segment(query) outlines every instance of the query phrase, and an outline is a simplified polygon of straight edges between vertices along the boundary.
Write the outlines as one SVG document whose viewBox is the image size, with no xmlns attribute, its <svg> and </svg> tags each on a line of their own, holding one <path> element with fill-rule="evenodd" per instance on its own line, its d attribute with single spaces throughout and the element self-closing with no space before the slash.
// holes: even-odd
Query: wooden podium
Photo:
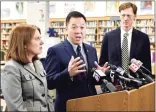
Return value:
<svg viewBox="0 0 156 112">
<path fill-rule="evenodd" d="M 155 82 L 154 82 L 143 86 L 138 89 L 136 89 L 129 91 L 126 90 L 122 91 L 115 92 L 102 94 L 86 97 L 81 98 L 73 99 L 67 101 L 67 111 L 154 111 L 154 106 L 155 95 L 154 97 L 155 89 Z"/>
</svg>

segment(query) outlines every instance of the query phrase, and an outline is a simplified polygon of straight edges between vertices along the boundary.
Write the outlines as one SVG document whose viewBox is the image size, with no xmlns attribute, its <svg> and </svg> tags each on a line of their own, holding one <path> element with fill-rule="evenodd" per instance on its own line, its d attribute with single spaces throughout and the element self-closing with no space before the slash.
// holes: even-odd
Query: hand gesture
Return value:
<svg viewBox="0 0 156 112">
<path fill-rule="evenodd" d="M 108 62 L 105 63 L 103 67 L 102 67 L 95 61 L 94 63 L 98 70 L 100 70 L 104 72 L 105 74 L 105 71 L 109 69 L 110 67 L 109 65 L 108 67 Z"/>
<path fill-rule="evenodd" d="M 81 57 L 78 57 L 74 59 L 74 57 L 72 56 L 68 66 L 68 71 L 70 76 L 72 77 L 80 73 L 85 72 L 87 71 L 85 69 L 81 69 L 83 68 L 87 65 L 86 64 L 82 64 L 83 62 L 84 61 L 79 58 Z"/>
</svg>

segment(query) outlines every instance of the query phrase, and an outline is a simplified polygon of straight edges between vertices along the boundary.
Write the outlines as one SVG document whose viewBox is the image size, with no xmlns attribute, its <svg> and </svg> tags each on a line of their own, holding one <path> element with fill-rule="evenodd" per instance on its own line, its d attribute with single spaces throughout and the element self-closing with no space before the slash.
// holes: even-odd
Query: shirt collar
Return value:
<svg viewBox="0 0 156 112">
<path fill-rule="evenodd" d="M 68 42 L 69 41 L 73 48 L 76 53 L 77 49 L 78 45 L 72 43 L 71 39 L 68 37 L 67 38 Z M 80 43 L 80 47 L 83 48 L 82 45 L 82 43 Z"/>
<path fill-rule="evenodd" d="M 122 26 L 121 28 L 121 32 L 122 36 L 126 33 L 128 33 L 130 36 L 132 33 L 133 27 L 127 32 L 123 30 Z"/>
</svg>

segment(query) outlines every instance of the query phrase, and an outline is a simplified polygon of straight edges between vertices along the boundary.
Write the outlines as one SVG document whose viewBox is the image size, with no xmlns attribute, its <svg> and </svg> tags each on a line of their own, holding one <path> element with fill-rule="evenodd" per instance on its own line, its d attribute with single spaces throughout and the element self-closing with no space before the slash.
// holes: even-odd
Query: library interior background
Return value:
<svg viewBox="0 0 156 112">
<path fill-rule="evenodd" d="M 8 1 L 2 1 L 1 4 L 1 70 L 5 64 L 5 57 L 6 51 L 8 47 L 9 34 L 12 29 L 16 26 L 20 24 L 25 24 L 25 23 L 37 25 L 41 29 L 43 41 L 44 41 L 43 50 L 42 54 L 39 56 L 42 58 L 46 57 L 46 54 L 49 47 L 54 45 L 64 40 L 67 36 L 65 26 L 65 18 L 69 12 L 75 10 L 80 12 L 84 14 L 87 18 L 86 37 L 84 41 L 88 44 L 96 48 L 98 56 L 99 58 L 102 40 L 106 32 L 110 31 L 120 26 L 120 21 L 118 9 L 119 5 L 126 1 L 95 1 L 88 0 L 84 1 L 48 1 L 50 2 L 42 1 L 16 1 L 12 2 Z M 139 30 L 148 34 L 150 40 L 151 48 L 151 56 L 152 74 L 156 74 L 156 48 L 155 50 L 156 43 L 155 34 L 156 36 L 155 27 L 155 23 L 154 16 L 156 16 L 154 10 L 154 6 L 156 5 L 155 1 L 150 1 L 150 3 L 147 7 L 146 1 L 129 1 L 136 4 L 138 8 L 137 17 L 133 24 L 135 28 Z M 51 34 L 47 32 L 52 30 L 55 32 L 52 36 Z"/>
</svg>

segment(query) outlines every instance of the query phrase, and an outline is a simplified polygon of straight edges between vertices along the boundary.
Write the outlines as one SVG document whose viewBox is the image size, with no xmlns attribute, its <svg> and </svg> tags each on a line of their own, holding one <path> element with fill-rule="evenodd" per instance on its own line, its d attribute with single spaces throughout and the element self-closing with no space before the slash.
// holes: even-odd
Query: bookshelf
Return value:
<svg viewBox="0 0 156 112">
<path fill-rule="evenodd" d="M 135 27 L 139 30 L 147 34 L 148 34 L 151 44 L 151 50 L 155 50 L 155 43 L 154 45 L 155 41 L 154 39 L 155 35 L 155 28 L 154 17 L 155 16 L 151 15 L 146 16 L 148 15 L 144 16 L 138 16 L 136 21 L 135 22 Z"/>
<path fill-rule="evenodd" d="M 107 16 L 103 17 L 89 17 L 85 19 L 87 19 L 86 28 L 86 38 L 83 40 L 87 43 L 91 45 L 97 49 L 97 53 L 99 57 L 100 54 L 101 44 L 103 37 L 105 33 L 114 29 L 120 26 L 120 20 L 119 16 Z M 149 38 L 151 43 L 151 47 L 152 65 L 152 71 L 156 71 L 155 69 L 154 62 L 156 61 L 155 56 L 156 55 L 155 50 L 156 43 L 155 42 L 155 36 L 156 32 L 153 30 L 155 30 L 154 15 L 138 15 L 135 21 L 134 22 L 134 27 L 144 32 L 149 35 Z M 26 21 L 25 19 L 22 19 L 18 20 L 1 20 L 1 51 L 5 52 L 8 46 L 8 40 L 10 31 L 16 26 L 20 24 L 26 23 Z M 67 37 L 65 21 L 65 18 L 50 18 L 50 24 L 58 34 L 62 41 Z M 155 73 L 156 75 L 156 72 Z"/>
<path fill-rule="evenodd" d="M 10 31 L 16 26 L 20 24 L 25 24 L 26 22 L 26 20 L 24 19 L 21 19 L 17 20 L 1 20 L 1 61 L 5 60 L 4 59 L 4 56 L 6 51 L 8 48 L 8 43 Z"/>
<path fill-rule="evenodd" d="M 106 16 L 104 17 L 91 17 L 87 18 L 86 29 L 86 36 L 85 41 L 88 42 L 94 43 L 95 44 L 91 44 L 95 47 L 102 44 L 101 43 L 101 42 L 105 33 L 114 29 L 120 26 L 120 20 L 118 16 Z M 150 41 L 152 43 L 154 42 L 154 34 L 155 36 L 154 27 L 154 16 L 152 15 L 139 15 L 141 16 L 137 16 L 136 20 L 134 22 L 134 27 L 137 29 L 142 30 L 140 31 L 144 32 L 149 35 Z M 56 19 L 51 18 L 50 21 L 55 31 L 58 32 L 58 35 L 63 38 L 62 40 L 67 36 L 65 26 L 65 19 L 63 18 L 54 18 Z M 153 44 L 151 44 L 152 45 L 153 47 Z"/>
<path fill-rule="evenodd" d="M 91 44 L 93 46 L 99 48 L 99 47 L 101 44 L 103 37 L 105 33 L 114 29 L 120 26 L 120 20 L 118 16 L 107 16 L 103 17 L 93 17 L 87 18 L 86 29 L 86 35 L 85 42 L 87 42 Z M 134 22 L 134 26 L 135 28 L 140 30 L 145 33 L 148 34 L 151 44 L 151 49 L 153 50 L 155 49 L 154 38 L 155 33 L 154 28 L 155 30 L 154 21 L 154 16 L 152 15 L 139 15 L 141 16 L 137 16 L 136 20 Z M 54 29 L 62 39 L 63 41 L 66 38 L 67 34 L 66 35 L 65 23 L 65 19 L 63 18 L 54 18 L 56 19 L 51 18 L 50 21 L 51 24 Z"/>
<path fill-rule="evenodd" d="M 50 25 L 53 29 L 54 27 L 54 29 L 58 34 L 61 39 L 62 42 L 66 37 L 67 35 L 66 30 L 65 19 L 63 18 L 53 18 L 55 19 L 50 19 Z"/>
<path fill-rule="evenodd" d="M 113 23 L 110 19 L 111 17 L 112 19 L 111 15 L 110 17 L 90 17 L 85 19 L 87 19 L 86 26 L 86 37 L 84 41 L 90 44 L 95 47 L 96 45 L 100 45 L 104 34 L 103 32 L 106 30 L 109 31 L 116 28 L 115 26 L 114 28 L 114 24 L 116 24 L 116 20 L 113 21 Z M 50 24 L 52 24 L 51 26 L 53 27 L 56 32 L 58 32 L 58 34 L 62 39 L 62 40 L 66 38 L 67 34 L 66 35 L 65 22 L 65 18 L 51 18 L 50 20 Z M 111 26 L 109 24 L 108 21 L 110 20 Z M 109 26 L 105 25 L 105 23 L 108 24 Z M 103 21 L 104 19 L 104 23 Z"/>
<path fill-rule="evenodd" d="M 107 16 L 103 17 L 89 17 L 85 19 L 87 19 L 86 26 L 86 38 L 83 40 L 87 43 L 91 45 L 96 48 L 98 56 L 100 55 L 101 43 L 103 39 L 105 33 L 114 29 L 115 29 L 120 26 L 120 20 L 119 16 Z M 150 41 L 151 45 L 151 49 L 152 65 L 152 70 L 153 74 L 156 74 L 156 72 L 154 62 L 156 61 L 154 57 L 155 57 L 156 53 L 155 52 L 155 40 L 154 40 L 156 32 L 155 31 L 154 15 L 138 15 L 136 19 L 133 24 L 136 29 L 140 30 L 145 33 L 148 34 Z M 49 22 L 53 24 L 54 31 L 55 30 L 61 38 L 62 41 L 66 38 L 67 34 L 66 35 L 65 22 L 65 18 L 51 18 Z"/>
</svg>

